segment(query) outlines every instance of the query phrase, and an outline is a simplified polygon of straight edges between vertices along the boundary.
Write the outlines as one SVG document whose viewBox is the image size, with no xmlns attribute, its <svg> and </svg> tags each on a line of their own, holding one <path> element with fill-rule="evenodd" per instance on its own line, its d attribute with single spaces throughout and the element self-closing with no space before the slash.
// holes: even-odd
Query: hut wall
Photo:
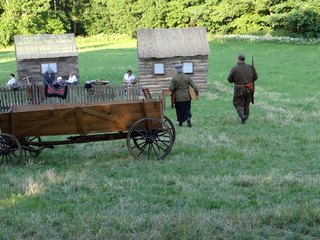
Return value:
<svg viewBox="0 0 320 240">
<path fill-rule="evenodd" d="M 174 68 L 174 65 L 178 63 L 189 62 L 193 62 L 194 74 L 188 74 L 196 84 L 201 92 L 206 91 L 208 84 L 208 56 L 196 56 L 194 57 L 180 57 L 170 58 L 154 59 L 156 58 L 148 59 L 139 59 L 138 67 L 139 75 L 139 83 L 142 88 L 148 88 L 151 93 L 161 93 L 162 89 L 167 89 L 173 76 L 177 73 Z M 164 63 L 165 70 L 165 74 L 161 75 L 154 75 L 154 63 Z"/>
<path fill-rule="evenodd" d="M 48 63 L 57 63 L 57 73 L 55 73 L 56 78 L 59 76 L 66 80 L 69 76 L 69 74 L 72 70 L 79 80 L 79 76 L 78 57 L 76 56 L 73 56 L 69 57 L 48 58 L 32 59 L 16 60 L 17 68 L 17 72 L 20 80 L 28 76 L 30 76 L 29 81 L 32 82 L 42 82 L 43 80 L 43 75 L 41 72 L 41 64 Z"/>
</svg>

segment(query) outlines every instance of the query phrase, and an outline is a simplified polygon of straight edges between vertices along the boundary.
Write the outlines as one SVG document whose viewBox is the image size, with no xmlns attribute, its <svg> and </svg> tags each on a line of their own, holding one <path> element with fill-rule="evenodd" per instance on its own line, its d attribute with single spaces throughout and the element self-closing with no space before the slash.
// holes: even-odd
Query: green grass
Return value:
<svg viewBox="0 0 320 240">
<path fill-rule="evenodd" d="M 320 109 L 319 83 L 320 75 L 318 70 L 320 45 L 305 45 L 225 40 L 210 41 L 209 83 L 208 92 L 202 93 L 199 100 L 192 103 L 193 128 L 177 128 L 177 138 L 171 153 L 164 161 L 134 161 L 128 153 L 125 140 L 83 144 L 58 146 L 52 150 L 45 150 L 36 158 L 28 158 L 16 167 L 0 166 L 0 239 L 320 239 L 320 233 L 320 166 L 319 139 Z M 81 79 L 94 79 L 101 76 L 114 81 L 120 81 L 127 67 L 137 71 L 135 42 L 84 46 L 79 46 L 79 56 Z M 253 54 L 259 77 L 256 86 L 256 103 L 251 106 L 251 114 L 247 124 L 241 125 L 232 104 L 232 85 L 227 82 L 226 78 L 239 52 L 245 53 L 250 63 Z M 14 69 L 13 51 L 0 51 L 2 83 L 4 74 Z M 176 112 L 168 107 L 165 114 L 174 121 Z"/>
</svg>

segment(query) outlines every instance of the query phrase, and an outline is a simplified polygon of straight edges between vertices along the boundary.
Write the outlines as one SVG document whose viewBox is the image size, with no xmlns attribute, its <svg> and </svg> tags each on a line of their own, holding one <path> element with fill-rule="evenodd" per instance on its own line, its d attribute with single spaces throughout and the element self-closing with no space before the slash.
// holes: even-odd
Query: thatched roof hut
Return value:
<svg viewBox="0 0 320 240">
<path fill-rule="evenodd" d="M 60 76 L 67 78 L 69 72 L 73 71 L 77 77 L 79 77 L 78 58 L 78 54 L 74 34 L 38 34 L 34 35 L 18 35 L 14 37 L 15 54 L 16 56 L 17 70 L 20 80 L 30 75 L 30 82 L 39 82 L 43 80 L 43 74 L 49 66 L 54 70 L 56 76 Z"/>
<path fill-rule="evenodd" d="M 208 74 L 208 56 L 210 52 L 207 38 L 206 29 L 202 27 L 195 27 L 193 28 L 182 28 L 160 29 L 139 29 L 137 32 L 138 68 L 139 72 L 139 81 L 141 86 L 149 88 L 151 92 L 159 92 L 163 89 L 168 88 L 169 83 L 175 72 L 173 66 L 178 63 L 182 63 L 184 65 L 183 69 L 186 74 L 189 74 L 199 87 L 201 91 L 207 90 Z"/>
</svg>

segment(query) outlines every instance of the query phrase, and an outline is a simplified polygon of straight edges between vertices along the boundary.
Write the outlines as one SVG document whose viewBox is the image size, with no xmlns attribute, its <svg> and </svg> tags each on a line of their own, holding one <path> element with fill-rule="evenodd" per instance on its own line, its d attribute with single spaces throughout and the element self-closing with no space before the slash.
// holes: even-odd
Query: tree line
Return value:
<svg viewBox="0 0 320 240">
<path fill-rule="evenodd" d="M 126 34 L 131 37 L 135 37 L 137 28 L 160 28 L 204 26 L 210 34 L 245 34 L 262 35 L 269 34 L 277 36 L 283 36 L 315 38 L 320 36 L 320 0 L 192 0 L 31 0 L 0 0 L 0 45 L 12 44 L 14 35 L 27 34 L 40 34 L 73 33 L 77 35 L 88 36 L 102 34 Z"/>
</svg>

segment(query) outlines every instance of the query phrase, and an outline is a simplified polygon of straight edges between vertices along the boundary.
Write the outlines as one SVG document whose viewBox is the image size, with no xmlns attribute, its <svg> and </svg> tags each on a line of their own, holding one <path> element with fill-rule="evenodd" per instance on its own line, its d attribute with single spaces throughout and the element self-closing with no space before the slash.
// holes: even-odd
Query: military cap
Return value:
<svg viewBox="0 0 320 240">
<path fill-rule="evenodd" d="M 179 63 L 180 64 L 175 64 L 174 67 L 175 69 L 179 69 L 183 67 L 183 64 Z"/>
<path fill-rule="evenodd" d="M 239 54 L 238 59 L 238 60 L 243 61 L 245 61 L 245 56 L 243 54 Z"/>
</svg>

